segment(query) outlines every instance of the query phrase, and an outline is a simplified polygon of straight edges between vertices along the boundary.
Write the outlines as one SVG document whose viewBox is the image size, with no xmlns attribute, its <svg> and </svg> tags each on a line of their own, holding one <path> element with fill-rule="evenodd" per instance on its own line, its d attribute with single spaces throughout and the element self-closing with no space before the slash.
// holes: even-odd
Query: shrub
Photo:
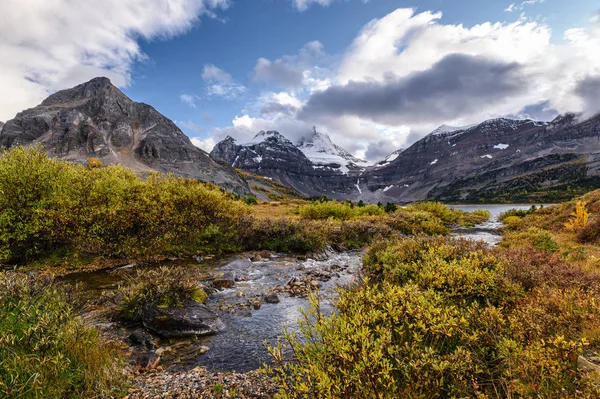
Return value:
<svg viewBox="0 0 600 399">
<path fill-rule="evenodd" d="M 587 273 L 580 266 L 570 263 L 558 255 L 544 250 L 530 247 L 507 249 L 499 249 L 494 252 L 501 260 L 507 277 L 513 281 L 517 282 L 527 291 L 547 286 L 564 289 L 569 288 L 577 288 L 583 290 L 600 290 L 600 273 Z"/>
<path fill-rule="evenodd" d="M 121 355 L 113 345 L 102 340 L 97 332 L 77 317 L 73 299 L 64 288 L 55 284 L 50 278 L 43 279 L 10 272 L 0 273 L 0 396 L 11 398 L 106 398 L 123 396 L 124 382 Z"/>
<path fill-rule="evenodd" d="M 509 209 L 508 211 L 502 212 L 499 216 L 499 220 L 505 223 L 505 219 L 509 217 L 515 217 L 522 218 L 528 215 L 535 213 L 538 209 L 535 205 L 533 205 L 528 209 Z"/>
<path fill-rule="evenodd" d="M 432 290 L 442 292 L 446 297 L 461 301 L 489 301 L 493 304 L 500 304 L 514 300 L 519 291 L 516 286 L 505 278 L 501 261 L 483 243 L 451 238 L 418 236 L 414 238 L 402 238 L 378 242 L 373 244 L 363 259 L 363 267 L 368 276 L 377 281 L 384 281 L 400 285 L 415 284 L 422 290 Z"/>
<path fill-rule="evenodd" d="M 509 232 L 505 233 L 501 242 L 500 243 L 501 246 L 506 248 L 513 247 L 517 248 L 528 247 L 532 247 L 538 249 L 547 251 L 552 253 L 557 251 L 558 246 L 548 231 L 534 227 L 529 228 L 529 229 L 522 231 Z"/>
<path fill-rule="evenodd" d="M 316 202 L 298 207 L 298 212 L 301 217 L 305 219 L 320 220 L 331 218 L 342 220 L 346 220 L 364 216 L 382 215 L 386 212 L 376 205 L 355 206 L 350 203 L 342 203 L 331 201 L 325 202 Z"/>
<path fill-rule="evenodd" d="M 514 230 L 514 229 L 518 229 L 521 225 L 522 218 L 517 216 L 508 216 L 503 219 L 503 223 L 506 228 Z"/>
<path fill-rule="evenodd" d="M 588 243 L 597 244 L 600 240 L 600 218 L 595 218 L 592 222 L 588 223 L 577 232 L 577 238 L 578 242 L 583 243 Z"/>
<path fill-rule="evenodd" d="M 594 398 L 600 394 L 598 382 L 577 368 L 577 358 L 589 344 L 600 345 L 600 309 L 597 305 L 597 292 L 591 285 L 582 291 L 578 272 L 562 271 L 562 264 L 546 252 L 539 251 L 536 266 L 511 263 L 525 253 L 503 257 L 500 249 L 490 250 L 482 244 L 439 237 L 396 238 L 390 242 L 380 241 L 372 246 L 363 260 L 367 278 L 353 287 L 340 290 L 339 298 L 335 303 L 337 310 L 327 317 L 323 315 L 315 297 L 309 311 L 303 313 L 298 334 L 286 332 L 284 339 L 270 350 L 276 365 L 266 370 L 280 383 L 280 398 L 330 398 L 349 397 L 372 398 L 509 398 L 513 397 Z M 533 274 L 533 278 L 521 273 L 523 265 Z M 293 361 L 286 362 L 286 353 L 293 355 Z M 549 260 L 555 263 L 549 267 L 543 263 Z M 550 277 L 550 283 L 543 282 L 544 277 Z"/>
<path fill-rule="evenodd" d="M 199 286 L 197 281 L 182 267 L 164 267 L 138 270 L 135 275 L 127 278 L 125 284 L 119 287 L 116 293 L 116 298 L 119 306 L 117 316 L 120 320 L 131 321 L 141 321 L 144 305 L 149 304 L 161 307 L 173 307 L 182 306 L 184 302 L 188 300 L 203 303 L 207 300 L 206 294 Z"/>
<path fill-rule="evenodd" d="M 565 227 L 570 231 L 576 233 L 587 226 L 590 214 L 586 207 L 587 203 L 583 201 L 578 201 L 576 204 L 576 210 L 571 214 L 571 218 L 566 224 L 565 222 Z"/>
<path fill-rule="evenodd" d="M 87 158 L 87 167 L 91 169 L 98 168 L 102 168 L 105 166 L 103 162 L 99 159 L 94 157 L 91 157 Z"/>
<path fill-rule="evenodd" d="M 118 166 L 91 169 L 63 161 L 49 159 L 46 154 L 35 148 L 16 147 L 0 155 L 0 250 L 0 262 L 29 263 L 58 251 L 82 252 L 109 257 L 133 257 L 164 253 L 217 252 L 224 250 L 223 245 L 230 246 L 238 221 L 250 211 L 246 206 L 212 184 L 156 173 L 142 180 L 131 170 Z"/>
<path fill-rule="evenodd" d="M 258 203 L 257 198 L 253 196 L 249 196 L 245 198 L 244 201 L 247 205 L 254 205 Z"/>
</svg>

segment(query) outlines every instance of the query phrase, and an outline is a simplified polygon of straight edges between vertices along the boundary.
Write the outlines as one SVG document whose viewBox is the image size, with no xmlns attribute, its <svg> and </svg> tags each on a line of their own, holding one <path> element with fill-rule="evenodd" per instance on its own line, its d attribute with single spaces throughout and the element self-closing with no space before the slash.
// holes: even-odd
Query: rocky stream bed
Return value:
<svg viewBox="0 0 600 399">
<path fill-rule="evenodd" d="M 311 291 L 318 291 L 322 312 L 332 311 L 331 300 L 336 294 L 336 287 L 351 284 L 357 277 L 364 251 L 336 252 L 329 250 L 323 253 L 300 257 L 268 252 L 246 253 L 219 258 L 174 259 L 154 265 L 128 265 L 114 269 L 74 274 L 65 277 L 66 282 L 78 285 L 90 303 L 84 316 L 106 336 L 120 344 L 130 360 L 127 372 L 132 374 L 133 382 L 127 398 L 271 398 L 277 390 L 272 381 L 257 370 L 270 360 L 264 342 L 274 344 L 281 336 L 284 328 L 294 330 L 301 315 L 300 310 L 310 306 L 306 295 Z M 101 299 L 142 268 L 165 266 L 183 266 L 197 280 L 209 295 L 206 305 L 190 304 L 177 314 L 152 311 L 142 325 L 127 325 L 111 320 L 111 305 Z M 452 235 L 483 240 L 494 246 L 501 238 L 496 230 L 501 225 L 496 216 L 507 207 L 501 206 L 492 209 L 492 220 L 472 229 L 456 230 Z M 155 323 L 167 319 L 176 323 Z"/>
</svg>

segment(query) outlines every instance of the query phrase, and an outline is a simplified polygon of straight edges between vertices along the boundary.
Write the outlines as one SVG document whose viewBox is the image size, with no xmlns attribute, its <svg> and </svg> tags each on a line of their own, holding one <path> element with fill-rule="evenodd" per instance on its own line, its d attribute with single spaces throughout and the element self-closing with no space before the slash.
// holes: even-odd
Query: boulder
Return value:
<svg viewBox="0 0 600 399">
<path fill-rule="evenodd" d="M 171 338 L 184 337 L 196 335 L 211 335 L 223 330 L 226 327 L 219 317 L 205 305 L 191 301 L 186 301 L 182 307 L 161 308 L 152 304 L 147 304 L 143 310 L 143 325 L 157 334 L 164 338 Z"/>
<path fill-rule="evenodd" d="M 276 293 L 272 293 L 272 294 L 265 296 L 264 301 L 267 303 L 276 304 L 280 302 L 280 298 L 279 297 Z"/>
<path fill-rule="evenodd" d="M 226 277 L 222 278 L 218 278 L 214 279 L 212 283 L 214 288 L 221 289 L 231 288 L 233 287 L 235 283 L 233 279 L 225 278 Z"/>
<path fill-rule="evenodd" d="M 160 355 L 154 352 L 144 353 L 139 355 L 136 361 L 137 367 L 142 370 L 150 370 L 155 369 L 160 361 L 161 357 Z"/>
</svg>

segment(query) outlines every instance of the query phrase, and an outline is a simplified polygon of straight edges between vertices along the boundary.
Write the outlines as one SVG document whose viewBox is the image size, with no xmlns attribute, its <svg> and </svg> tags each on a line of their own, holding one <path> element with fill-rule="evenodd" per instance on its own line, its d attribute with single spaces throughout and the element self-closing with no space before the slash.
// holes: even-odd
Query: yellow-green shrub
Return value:
<svg viewBox="0 0 600 399">
<path fill-rule="evenodd" d="M 16 147 L 0 155 L 0 262 L 26 263 L 58 250 L 78 251 L 111 257 L 145 256 L 163 253 L 221 252 L 239 248 L 235 246 L 236 228 L 241 218 L 249 212 L 248 207 L 214 185 L 157 173 L 151 175 L 145 180 L 140 179 L 132 170 L 118 166 L 90 169 L 83 166 L 51 159 L 36 148 Z"/>
<path fill-rule="evenodd" d="M 116 293 L 116 299 L 119 305 L 117 318 L 128 321 L 140 321 L 142 317 L 143 306 L 148 304 L 167 307 L 182 306 L 185 301 L 206 302 L 207 296 L 204 290 L 200 289 L 196 280 L 182 267 L 170 267 L 164 266 L 156 269 L 138 270 L 135 275 L 126 279 L 124 285 L 120 286 Z"/>
<path fill-rule="evenodd" d="M 320 220 L 331 218 L 342 220 L 346 220 L 364 216 L 385 215 L 385 210 L 377 205 L 372 205 L 356 206 L 353 204 L 343 203 L 332 201 L 327 201 L 325 202 L 314 202 L 299 207 L 297 211 L 300 216 L 305 219 Z"/>
<path fill-rule="evenodd" d="M 353 287 L 341 290 L 336 305 L 337 311 L 326 317 L 321 312 L 315 298 L 310 312 L 304 313 L 298 334 L 286 333 L 285 340 L 270 349 L 276 365 L 268 370 L 280 382 L 280 398 L 334 398 L 345 397 L 368 398 L 501 398 L 524 397 L 557 398 L 596 398 L 600 393 L 599 382 L 577 368 L 577 359 L 591 343 L 598 350 L 600 331 L 600 310 L 594 285 L 587 285 L 585 276 L 559 270 L 560 262 L 543 270 L 549 281 L 535 280 L 533 285 L 521 286 L 525 280 L 506 265 L 512 258 L 500 256 L 501 250 L 490 250 L 481 244 L 438 237 L 415 237 L 376 242 L 363 261 L 368 278 Z M 294 361 L 286 362 L 286 353 L 292 353 Z"/>
<path fill-rule="evenodd" d="M 0 398 L 103 398 L 122 397 L 125 380 L 123 376 L 121 356 L 116 347 L 100 338 L 99 334 L 79 318 L 73 305 L 75 301 L 64 288 L 54 284 L 51 279 L 45 279 L 8 272 L 0 273 Z"/>
<path fill-rule="evenodd" d="M 550 252 L 555 252 L 558 248 L 558 246 L 548 231 L 534 227 L 531 227 L 523 231 L 512 231 L 506 232 L 503 236 L 500 246 L 507 248 L 513 248 L 532 247 Z"/>
</svg>

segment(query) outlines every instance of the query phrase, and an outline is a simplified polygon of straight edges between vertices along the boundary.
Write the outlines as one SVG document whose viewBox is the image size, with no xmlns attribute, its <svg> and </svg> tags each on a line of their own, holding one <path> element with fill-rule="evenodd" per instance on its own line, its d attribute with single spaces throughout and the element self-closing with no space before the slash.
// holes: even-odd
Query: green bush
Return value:
<svg viewBox="0 0 600 399">
<path fill-rule="evenodd" d="M 238 221 L 250 211 L 242 202 L 234 200 L 232 196 L 213 185 L 163 174 L 154 173 L 142 181 L 133 171 L 119 166 L 111 166 L 104 168 L 90 168 L 49 158 L 36 148 L 16 147 L 0 155 L 0 262 L 27 263 L 59 251 L 81 252 L 108 257 L 137 257 L 157 254 L 199 252 L 218 252 L 227 250 L 235 234 Z"/>
<path fill-rule="evenodd" d="M 535 205 L 532 205 L 531 208 L 524 210 L 526 209 L 509 209 L 508 211 L 502 212 L 499 216 L 499 220 L 502 221 L 509 217 L 517 217 L 522 218 L 528 215 L 535 213 L 538 209 Z M 540 208 L 539 209 L 543 209 L 543 206 Z"/>
<path fill-rule="evenodd" d="M 348 202 L 342 203 L 331 201 L 324 202 L 316 202 L 298 207 L 298 213 L 303 219 L 318 220 L 322 220 L 330 218 L 345 220 L 352 219 L 364 216 L 384 215 L 386 211 L 375 205 L 354 206 L 354 204 Z"/>
<path fill-rule="evenodd" d="M 488 210 L 476 210 L 471 213 L 449 207 L 448 205 L 438 202 L 420 202 L 418 203 L 413 203 L 407 206 L 405 210 L 413 212 L 417 211 L 424 212 L 429 212 L 441 220 L 443 224 L 449 227 L 457 225 L 466 226 L 473 226 L 486 221 L 490 218 L 491 214 Z"/>
<path fill-rule="evenodd" d="M 122 320 L 129 321 L 142 321 L 143 305 L 150 304 L 161 307 L 173 307 L 182 306 L 184 302 L 188 300 L 203 303 L 207 301 L 207 295 L 198 285 L 198 281 L 191 277 L 184 267 L 170 267 L 164 266 L 156 269 L 138 270 L 134 276 L 127 278 L 125 283 L 116 291 L 116 296 L 119 307 L 117 317 Z"/>
<path fill-rule="evenodd" d="M 548 231 L 534 227 L 530 227 L 529 229 L 522 231 L 511 231 L 505 233 L 501 242 L 500 243 L 501 246 L 506 248 L 513 247 L 517 248 L 526 247 L 532 247 L 553 253 L 557 251 L 559 247 Z"/>
<path fill-rule="evenodd" d="M 115 347 L 101 339 L 97 332 L 78 318 L 73 305 L 74 300 L 63 287 L 55 285 L 51 279 L 43 279 L 10 272 L 0 273 L 0 398 L 102 398 L 123 397 L 124 383 L 121 356 Z"/>
<path fill-rule="evenodd" d="M 414 237 L 375 242 L 363 260 L 366 278 L 355 286 L 340 290 L 335 312 L 324 316 L 315 297 L 309 311 L 303 313 L 298 334 L 286 332 L 284 339 L 270 349 L 275 364 L 266 370 L 280 383 L 280 398 L 337 398 L 341 397 L 372 398 L 573 398 L 596 398 L 600 393 L 600 386 L 593 374 L 577 370 L 577 357 L 592 345 L 595 350 L 600 344 L 600 310 L 594 285 L 589 285 L 584 275 L 561 269 L 560 261 L 547 266 L 548 253 L 540 250 L 536 265 L 522 265 L 515 257 L 503 256 L 503 250 L 488 249 L 484 244 L 438 237 Z M 523 267 L 533 272 L 533 280 L 521 271 Z M 288 353 L 294 357 L 292 362 L 286 357 Z"/>
</svg>

